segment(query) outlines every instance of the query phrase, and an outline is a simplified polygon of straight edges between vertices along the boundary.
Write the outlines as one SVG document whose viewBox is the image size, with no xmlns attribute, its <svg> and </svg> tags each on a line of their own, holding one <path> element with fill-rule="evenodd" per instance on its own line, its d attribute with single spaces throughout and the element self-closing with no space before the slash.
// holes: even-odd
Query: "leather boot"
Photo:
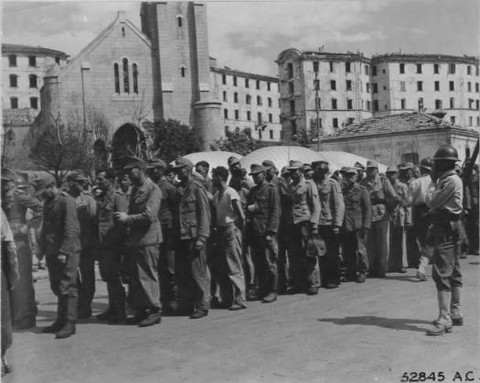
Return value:
<svg viewBox="0 0 480 383">
<path fill-rule="evenodd" d="M 452 324 L 455 326 L 463 326 L 463 316 L 461 312 L 460 302 L 461 292 L 461 288 L 457 286 L 451 288 L 451 303 L 450 308 Z"/>
<path fill-rule="evenodd" d="M 56 339 L 62 339 L 67 338 L 76 333 L 77 306 L 77 302 L 78 298 L 75 296 L 66 296 L 66 314 L 65 312 L 66 321 L 63 327 L 56 334 Z"/>
<path fill-rule="evenodd" d="M 433 328 L 429 329 L 426 334 L 432 336 L 437 336 L 452 332 L 452 323 L 449 312 L 450 296 L 450 291 L 438 291 L 437 295 L 438 299 L 439 311 L 439 318 L 435 322 Z"/>
<path fill-rule="evenodd" d="M 121 290 L 118 291 L 115 295 L 113 302 L 115 310 L 114 309 L 114 314 L 109 317 L 107 321 L 114 323 L 121 323 L 125 321 L 127 316 L 126 313 L 126 304 L 125 291 L 123 290 L 123 286 L 121 286 Z"/>
<path fill-rule="evenodd" d="M 65 298 L 67 297 L 60 295 L 57 300 L 57 317 L 55 321 L 49 326 L 46 327 L 42 329 L 42 333 L 47 333 L 54 334 L 58 332 L 63 326 L 65 321 L 65 317 L 66 307 L 67 302 Z"/>
<path fill-rule="evenodd" d="M 109 282 L 107 282 L 108 302 L 108 309 L 97 315 L 96 314 L 96 319 L 100 320 L 102 321 L 107 320 L 112 316 L 116 314 L 116 312 L 114 304 L 113 299 L 112 289 Z"/>
</svg>

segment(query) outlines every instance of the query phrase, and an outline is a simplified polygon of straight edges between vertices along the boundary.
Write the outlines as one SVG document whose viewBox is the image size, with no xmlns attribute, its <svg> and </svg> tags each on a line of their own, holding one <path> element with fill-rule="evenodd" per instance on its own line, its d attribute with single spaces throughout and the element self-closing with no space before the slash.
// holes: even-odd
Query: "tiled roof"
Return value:
<svg viewBox="0 0 480 383">
<path fill-rule="evenodd" d="M 364 120 L 358 123 L 352 124 L 325 138 L 356 137 L 360 136 L 375 135 L 399 132 L 416 131 L 435 129 L 452 129 L 450 128 L 463 129 L 461 127 L 451 124 L 443 120 L 428 114 L 417 112 L 411 112 L 409 113 L 395 114 L 382 117 L 375 117 Z"/>
<path fill-rule="evenodd" d="M 70 56 L 62 51 L 36 46 L 30 46 L 14 44 L 10 44 L 2 43 L 2 54 L 36 54 L 50 56 L 54 57 L 58 55 L 61 59 L 65 60 Z"/>
</svg>

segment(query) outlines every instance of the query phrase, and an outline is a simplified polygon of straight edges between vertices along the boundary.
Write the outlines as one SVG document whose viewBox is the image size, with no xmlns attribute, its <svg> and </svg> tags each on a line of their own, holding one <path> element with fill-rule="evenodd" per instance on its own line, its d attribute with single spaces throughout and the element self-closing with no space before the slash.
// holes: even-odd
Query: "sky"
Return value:
<svg viewBox="0 0 480 383">
<path fill-rule="evenodd" d="M 434 53 L 478 56 L 480 47 L 479 36 L 480 4 L 479 0 L 381 0 L 253 1 L 217 1 L 201 1 L 207 4 L 210 55 L 217 58 L 218 65 L 260 74 L 277 75 L 278 69 L 275 60 L 281 51 L 290 48 L 305 50 L 317 50 L 323 46 L 325 52 L 363 52 L 368 56 L 390 52 L 417 53 Z M 39 46 L 60 50 L 74 56 L 114 20 L 118 10 L 125 10 L 129 20 L 140 28 L 139 2 L 114 1 L 100 1 L 92 2 L 63 1 L 59 2 L 4 2 L 2 16 L 2 42 Z"/>
</svg>

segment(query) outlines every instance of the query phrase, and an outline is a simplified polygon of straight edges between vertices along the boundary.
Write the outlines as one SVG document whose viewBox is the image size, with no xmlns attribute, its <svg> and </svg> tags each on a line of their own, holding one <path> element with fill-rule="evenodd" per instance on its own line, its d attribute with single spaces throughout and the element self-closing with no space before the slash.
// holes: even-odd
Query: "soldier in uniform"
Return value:
<svg viewBox="0 0 480 383">
<path fill-rule="evenodd" d="M 291 282 L 289 293 L 305 292 L 310 295 L 317 295 L 320 282 L 319 269 L 316 257 L 307 257 L 306 248 L 308 239 L 313 235 L 318 234 L 318 225 L 320 214 L 320 203 L 318 193 L 318 189 L 313 182 L 305 180 L 303 173 L 303 164 L 298 161 L 291 161 L 288 168 L 291 181 L 288 185 L 288 195 L 291 202 L 291 209 L 285 212 L 288 237 L 288 252 Z"/>
<path fill-rule="evenodd" d="M 254 163 L 251 167 L 250 175 L 252 175 L 255 185 L 250 190 L 247 197 L 247 210 L 246 215 L 253 262 L 254 262 L 258 286 L 258 293 L 264 303 L 269 303 L 277 300 L 278 282 L 277 257 L 278 251 L 277 237 L 279 221 L 279 201 L 277 188 L 265 180 L 266 169 L 261 165 Z"/>
<path fill-rule="evenodd" d="M 96 181 L 101 192 L 97 199 L 98 241 L 97 255 L 99 263 L 101 278 L 106 282 L 108 295 L 108 309 L 96 317 L 101 320 L 107 320 L 115 323 L 122 322 L 126 319 L 125 300 L 125 291 L 120 278 L 120 267 L 122 250 L 125 244 L 125 239 L 126 231 L 124 226 L 115 221 L 113 216 L 115 212 L 128 212 L 128 205 L 123 192 L 119 190 L 115 190 L 114 184 L 115 180 L 115 173 L 113 169 L 102 169 L 97 174 Z"/>
<path fill-rule="evenodd" d="M 346 267 L 346 280 L 361 283 L 365 282 L 365 276 L 369 268 L 369 262 L 366 249 L 366 245 L 368 234 L 371 224 L 371 210 L 370 197 L 367 189 L 357 183 L 356 179 L 358 171 L 355 167 L 347 168 L 343 171 L 343 191 L 345 206 L 345 212 L 342 235 L 342 243 L 343 255 Z"/>
<path fill-rule="evenodd" d="M 127 226 L 128 232 L 128 244 L 133 263 L 133 267 L 130 279 L 131 299 L 135 313 L 133 317 L 127 318 L 127 324 L 137 324 L 141 327 L 145 327 L 160 323 L 161 319 L 160 287 L 158 277 L 159 245 L 162 241 L 162 233 L 158 216 L 162 195 L 160 188 L 145 176 L 146 163 L 137 158 L 131 158 L 123 168 L 128 174 L 133 186 L 130 198 L 128 213 L 122 212 L 115 212 L 114 217 L 118 222 Z"/>
<path fill-rule="evenodd" d="M 279 195 L 280 205 L 280 217 L 278 237 L 279 248 L 278 253 L 278 263 L 277 261 L 279 277 L 278 288 L 280 294 L 286 293 L 290 287 L 291 278 L 289 272 L 289 263 L 287 254 L 288 244 L 287 237 L 288 239 L 287 224 L 287 217 L 292 208 L 292 204 L 288 193 L 289 173 L 286 166 L 282 168 L 280 177 L 277 177 L 277 187 Z"/>
<path fill-rule="evenodd" d="M 426 198 L 430 208 L 426 215 L 430 223 L 428 229 L 426 242 L 433 247 L 433 260 L 432 277 L 436 285 L 439 310 L 439 316 L 434 322 L 434 326 L 427 331 L 427 335 L 441 335 L 452 331 L 452 324 L 461 326 L 464 322 L 460 307 L 460 298 L 462 283 L 462 276 L 460 271 L 459 256 L 456 252 L 456 242 L 458 238 L 457 223 L 463 210 L 463 192 L 462 181 L 455 172 L 454 167 L 458 157 L 456 149 L 448 143 L 438 148 L 433 158 L 432 179 L 436 186 L 434 190 L 430 189 Z"/>
<path fill-rule="evenodd" d="M 405 227 L 407 216 L 406 209 L 408 209 L 408 186 L 398 179 L 399 173 L 397 167 L 387 167 L 386 175 L 397 195 L 401 198 L 401 202 L 391 209 L 389 214 L 390 224 L 389 245 L 388 272 L 393 272 L 406 273 L 404 262 L 406 257 L 404 255 L 406 251 L 405 246 Z"/>
<path fill-rule="evenodd" d="M 367 169 L 366 176 L 360 184 L 366 188 L 370 195 L 372 212 L 371 227 L 367 240 L 367 252 L 369 259 L 369 276 L 373 277 L 384 278 L 387 270 L 387 264 L 389 248 L 388 247 L 388 240 L 389 218 L 387 206 L 394 208 L 400 201 L 388 179 L 381 177 L 378 173 L 378 162 L 370 160 L 367 163 Z"/>
<path fill-rule="evenodd" d="M 337 288 L 340 283 L 340 270 L 339 241 L 340 229 L 342 226 L 345 210 L 345 208 L 342 191 L 339 183 L 329 176 L 329 162 L 321 160 L 312 163 L 312 167 L 314 171 L 314 181 L 318 189 L 318 193 L 320 202 L 320 216 L 318 224 L 318 230 L 319 234 L 324 240 L 326 244 L 327 250 L 326 254 L 319 259 L 320 265 L 320 277 L 322 286 L 328 289 Z"/>
<path fill-rule="evenodd" d="M 96 223 L 97 209 L 96 202 L 92 195 L 86 191 L 84 186 L 88 181 L 87 177 L 79 172 L 72 172 L 67 179 L 69 187 L 69 194 L 75 199 L 77 206 L 77 214 L 80 225 L 80 238 L 81 246 L 80 261 L 79 282 L 78 291 L 79 295 L 78 304 L 78 319 L 90 318 L 92 311 L 91 305 L 95 294 L 95 249 L 97 238 L 97 228 Z"/>
<path fill-rule="evenodd" d="M 207 265 L 206 242 L 210 235 L 210 222 L 211 218 L 209 201 L 203 184 L 192 178 L 193 164 L 188 159 L 180 158 L 175 161 L 174 169 L 179 180 L 176 192 L 176 201 L 173 211 L 173 219 L 172 230 L 175 241 L 176 261 L 176 270 L 178 290 L 178 315 L 191 314 L 190 318 L 197 319 L 207 316 L 210 302 L 210 275 Z"/>
<path fill-rule="evenodd" d="M 195 165 L 195 169 L 196 173 L 200 174 L 204 179 L 204 185 L 206 190 L 207 190 L 209 197 L 210 200 L 213 195 L 214 191 L 212 179 L 209 176 L 209 172 L 210 166 L 208 162 L 206 161 L 200 161 Z"/>
<path fill-rule="evenodd" d="M 159 275 L 162 307 L 164 312 L 171 312 L 175 311 L 176 293 L 175 268 L 175 253 L 173 249 L 172 218 L 172 210 L 175 203 L 176 193 L 176 189 L 166 178 L 165 173 L 168 166 L 161 159 L 155 158 L 148 162 L 147 167 L 147 171 L 149 176 L 154 183 L 158 185 L 162 193 L 162 199 L 159 211 L 159 218 L 162 230 L 163 241 L 160 245 L 160 254 L 158 271 Z"/>
<path fill-rule="evenodd" d="M 412 210 L 411 206 L 405 206 L 404 210 L 405 212 L 405 225 L 404 232 L 406 249 L 404 250 L 407 256 L 407 263 L 412 267 L 417 267 L 419 262 L 420 253 L 418 247 L 416 243 L 416 234 L 415 229 L 412 224 Z M 399 181 L 406 185 L 408 189 L 411 184 L 415 179 L 413 176 L 413 172 L 414 166 L 411 162 L 405 162 L 397 166 L 399 171 L 398 176 Z"/>
<path fill-rule="evenodd" d="M 58 189 L 54 181 L 42 177 L 35 180 L 35 188 L 44 201 L 43 223 L 39 243 L 39 249 L 41 254 L 45 255 L 50 281 L 51 290 L 57 297 L 57 317 L 53 324 L 42 329 L 42 333 L 55 333 L 57 339 L 67 338 L 76 333 L 76 326 L 78 298 L 77 282 L 81 248 L 80 239 L 80 226 L 78 218 L 76 201 L 69 194 Z"/>
<path fill-rule="evenodd" d="M 37 313 L 37 308 L 35 302 L 35 293 L 33 284 L 32 269 L 32 256 L 28 238 L 27 211 L 29 208 L 33 213 L 36 222 L 41 219 L 42 205 L 40 201 L 27 193 L 23 188 L 27 186 L 25 180 L 20 176 L 11 170 L 4 168 L 2 171 L 2 208 L 6 216 L 13 234 L 16 245 L 19 271 L 20 277 L 15 289 L 12 293 L 12 309 L 13 325 L 16 330 L 20 330 L 35 326 L 35 320 Z"/>
<path fill-rule="evenodd" d="M 479 172 L 478 165 L 474 164 L 471 175 L 465 181 L 467 186 L 466 190 L 469 195 L 469 208 L 466 214 L 467 231 L 469 246 L 469 253 L 475 255 L 479 255 L 479 185 Z"/>
</svg>

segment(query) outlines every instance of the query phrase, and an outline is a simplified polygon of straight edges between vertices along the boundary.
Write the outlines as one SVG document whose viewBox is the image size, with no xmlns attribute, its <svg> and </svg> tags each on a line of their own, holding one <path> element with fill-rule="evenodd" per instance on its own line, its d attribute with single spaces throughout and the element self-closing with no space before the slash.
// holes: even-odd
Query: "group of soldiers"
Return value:
<svg viewBox="0 0 480 383">
<path fill-rule="evenodd" d="M 38 254 L 46 258 L 51 288 L 58 300 L 56 321 L 41 331 L 54 334 L 60 339 L 74 335 L 77 318 L 90 318 L 95 291 L 95 260 L 107 286 L 109 307 L 96 318 L 113 323 L 135 324 L 144 327 L 160 323 L 162 315 L 189 315 L 193 320 L 207 316 L 210 307 L 223 307 L 232 310 L 246 309 L 248 300 L 276 301 L 278 294 L 317 294 L 320 288 L 333 289 L 348 281 L 365 282 L 366 277 L 383 278 L 387 272 L 406 272 L 405 267 L 416 267 L 419 280 L 427 280 L 426 267 L 439 251 L 440 237 L 431 240 L 432 217 L 446 216 L 453 224 L 449 238 L 454 242 L 454 254 L 458 257 L 469 241 L 470 251 L 478 253 L 478 167 L 461 185 L 461 205 L 450 208 L 448 196 L 438 203 L 438 191 L 439 163 L 457 164 L 458 158 L 455 148 L 447 145 L 440 148 L 433 158 L 422 159 L 418 167 L 407 161 L 380 174 L 378 163 L 369 159 L 365 167 L 360 162 L 331 173 L 328 162 L 320 160 L 309 164 L 293 161 L 279 171 L 271 160 L 251 165 L 249 173 L 235 156 L 228 159 L 228 168 L 220 166 L 212 170 L 206 160 L 195 164 L 185 158 L 179 158 L 170 166 L 157 157 L 147 161 L 129 157 L 119 169 L 99 169 L 93 186 L 82 172 L 71 172 L 63 189 L 48 177 L 40 176 L 33 180 L 31 193 L 25 180 L 14 172 L 2 171 L 2 207 L 13 233 L 21 276 L 31 273 L 31 256 L 28 243 L 27 212 L 34 212 L 32 221 L 39 227 Z M 12 316 L 19 329 L 34 325 L 36 310 L 24 297 L 34 299 L 32 279 L 23 278 L 14 291 Z M 445 282 L 445 273 L 433 271 L 439 291 L 456 289 Z M 11 266 L 4 279 L 13 286 L 16 280 Z M 477 227 L 467 233 L 462 222 L 467 220 Z M 456 275 L 454 286 L 461 287 L 461 276 Z M 2 314 L 2 356 L 9 345 L 4 346 Z M 447 326 L 438 327 L 437 332 L 447 331 Z M 454 314 L 458 320 L 461 315 L 457 309 Z M 2 274 L 4 265 L 2 250 Z"/>
</svg>

